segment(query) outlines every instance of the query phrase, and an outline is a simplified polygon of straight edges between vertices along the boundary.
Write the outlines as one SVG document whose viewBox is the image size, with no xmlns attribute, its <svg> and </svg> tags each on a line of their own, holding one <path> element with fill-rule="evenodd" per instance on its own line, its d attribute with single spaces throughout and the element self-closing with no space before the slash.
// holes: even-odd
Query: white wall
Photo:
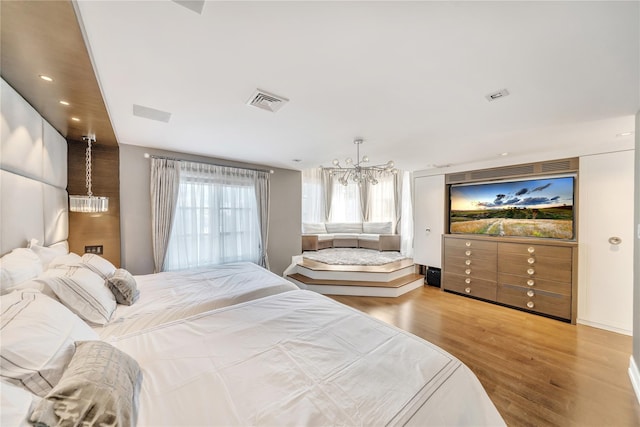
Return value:
<svg viewBox="0 0 640 427">
<path fill-rule="evenodd" d="M 150 161 L 143 156 L 145 152 L 155 155 L 207 162 L 224 165 L 241 167 L 264 168 L 257 165 L 253 165 L 136 146 L 120 144 L 120 179 L 121 233 L 121 258 L 122 266 L 134 274 L 147 274 L 153 272 L 153 261 L 151 237 L 150 174 Z M 275 173 L 271 175 L 271 190 L 268 253 L 271 271 L 280 276 L 291 262 L 291 257 L 301 253 L 301 174 L 297 171 L 282 169 L 274 169 Z"/>
<path fill-rule="evenodd" d="M 633 250 L 634 234 L 633 230 L 634 168 L 634 150 L 580 157 L 578 223 L 579 259 L 578 312 L 577 322 L 630 335 L 632 331 L 633 293 Z M 621 244 L 611 244 L 608 239 L 615 236 L 621 239 Z"/>
<path fill-rule="evenodd" d="M 441 268 L 441 258 L 442 236 L 445 232 L 444 228 L 445 208 L 445 184 L 444 175 L 429 176 L 414 178 L 414 254 L 413 258 L 415 263 L 431 267 Z"/>
</svg>

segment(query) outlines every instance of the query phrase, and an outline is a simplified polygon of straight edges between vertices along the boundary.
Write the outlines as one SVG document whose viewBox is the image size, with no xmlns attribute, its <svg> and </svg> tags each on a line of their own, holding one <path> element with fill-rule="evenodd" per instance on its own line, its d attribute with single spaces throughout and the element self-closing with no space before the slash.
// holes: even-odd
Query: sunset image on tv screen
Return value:
<svg viewBox="0 0 640 427">
<path fill-rule="evenodd" d="M 450 233 L 460 233 L 564 239 L 574 239 L 574 214 L 573 210 L 574 188 L 574 176 L 515 181 L 464 185 L 451 185 L 450 190 Z"/>
</svg>

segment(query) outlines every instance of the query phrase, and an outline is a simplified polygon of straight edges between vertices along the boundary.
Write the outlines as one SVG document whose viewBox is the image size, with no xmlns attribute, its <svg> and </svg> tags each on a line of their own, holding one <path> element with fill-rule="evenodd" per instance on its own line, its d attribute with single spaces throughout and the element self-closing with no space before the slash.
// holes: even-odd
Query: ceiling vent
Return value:
<svg viewBox="0 0 640 427">
<path fill-rule="evenodd" d="M 491 102 L 505 97 L 509 95 L 509 91 L 506 89 L 502 89 L 502 90 L 491 93 L 485 96 L 486 99 Z"/>
<path fill-rule="evenodd" d="M 273 112 L 277 112 L 283 105 L 289 101 L 288 99 L 259 89 L 258 88 L 247 102 L 247 105 L 253 106 L 262 109 Z"/>
<path fill-rule="evenodd" d="M 139 117 L 157 121 L 165 122 L 169 122 L 171 117 L 171 113 L 149 107 L 133 104 L 133 115 Z"/>
</svg>

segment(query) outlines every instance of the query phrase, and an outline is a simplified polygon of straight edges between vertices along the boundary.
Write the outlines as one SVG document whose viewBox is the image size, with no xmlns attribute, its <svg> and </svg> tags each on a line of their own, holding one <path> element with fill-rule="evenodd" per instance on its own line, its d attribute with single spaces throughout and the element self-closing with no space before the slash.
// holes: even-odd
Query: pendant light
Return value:
<svg viewBox="0 0 640 427">
<path fill-rule="evenodd" d="M 108 197 L 94 196 L 92 192 L 91 174 L 92 168 L 91 164 L 92 160 L 91 151 L 91 144 L 96 142 L 95 138 L 88 136 L 83 136 L 83 140 L 87 142 L 87 146 L 85 158 L 85 179 L 87 191 L 87 195 L 71 195 L 69 196 L 71 212 L 94 213 L 108 212 Z"/>
</svg>

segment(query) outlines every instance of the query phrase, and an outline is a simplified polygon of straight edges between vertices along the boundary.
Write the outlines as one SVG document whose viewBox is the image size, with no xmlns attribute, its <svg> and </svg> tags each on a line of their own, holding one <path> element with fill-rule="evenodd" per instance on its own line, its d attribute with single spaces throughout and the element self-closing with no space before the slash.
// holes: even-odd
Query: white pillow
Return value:
<svg viewBox="0 0 640 427">
<path fill-rule="evenodd" d="M 98 274 L 104 279 L 109 278 L 116 271 L 116 267 L 106 259 L 94 254 L 84 254 L 82 257 L 82 261 L 85 265 L 87 267 L 93 271 Z"/>
<path fill-rule="evenodd" d="M 0 318 L 0 331 L 2 343 L 0 347 L 0 375 L 6 380 L 24 388 L 39 396 L 44 396 L 56 385 L 74 352 L 74 342 L 80 340 L 95 340 L 99 337 L 89 326 L 64 306 L 35 290 L 23 290 L 1 296 L 0 303 L 2 310 Z"/>
<path fill-rule="evenodd" d="M 2 409 L 0 412 L 0 425 L 5 426 L 17 426 L 22 427 L 31 426 L 29 419 L 33 407 L 39 403 L 41 399 L 27 390 L 4 381 L 0 381 L 0 406 Z"/>
<path fill-rule="evenodd" d="M 53 268 L 61 266 L 83 266 L 82 257 L 74 253 L 68 253 L 68 254 L 55 257 L 49 264 L 48 268 Z"/>
<path fill-rule="evenodd" d="M 4 294 L 12 287 L 22 282 L 36 277 L 43 271 L 40 259 L 30 248 L 18 248 L 0 258 L 0 294 Z"/>
<path fill-rule="evenodd" d="M 50 268 L 36 279 L 47 284 L 55 293 L 63 304 L 83 319 L 95 324 L 102 325 L 108 323 L 116 306 L 116 299 L 105 283 L 105 279 L 87 268 L 74 266 Z"/>
<path fill-rule="evenodd" d="M 305 234 L 326 234 L 327 230 L 324 223 L 303 223 L 302 226 L 302 233 Z"/>
<path fill-rule="evenodd" d="M 68 252 L 65 246 L 58 246 L 46 247 L 41 245 L 36 239 L 31 239 L 29 247 L 40 259 L 42 263 L 44 271 L 46 270 L 53 259 L 57 257 L 62 255 L 66 255 Z"/>
<path fill-rule="evenodd" d="M 53 290 L 49 287 L 45 281 L 41 281 L 35 278 L 23 282 L 9 289 L 9 292 L 25 290 L 36 290 L 49 297 L 59 302 L 61 302 Z"/>
<path fill-rule="evenodd" d="M 371 234 L 393 234 L 393 229 L 392 222 L 367 222 L 363 223 L 363 229 L 364 233 Z"/>
</svg>

